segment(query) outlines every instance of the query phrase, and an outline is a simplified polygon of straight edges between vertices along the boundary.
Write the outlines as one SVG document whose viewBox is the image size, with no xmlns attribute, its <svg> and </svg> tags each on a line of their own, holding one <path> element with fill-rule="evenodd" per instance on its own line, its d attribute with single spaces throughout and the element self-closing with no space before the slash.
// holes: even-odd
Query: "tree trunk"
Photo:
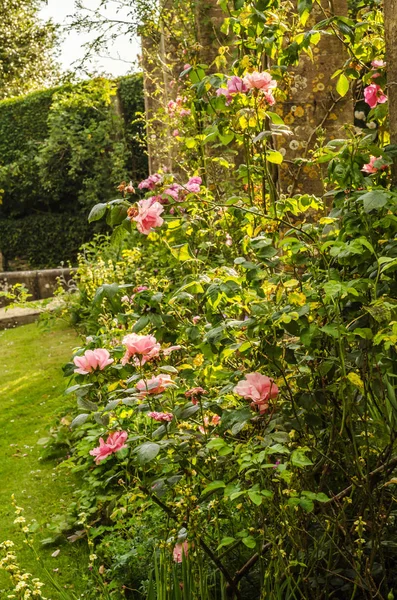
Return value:
<svg viewBox="0 0 397 600">
<path fill-rule="evenodd" d="M 291 87 L 291 92 L 288 99 L 282 103 L 282 115 L 286 123 L 291 129 L 293 135 L 278 141 L 279 147 L 283 148 L 284 160 L 280 170 L 280 189 L 284 194 L 304 193 L 322 196 L 324 189 L 320 165 L 295 164 L 293 159 L 310 157 L 309 151 L 315 147 L 321 137 L 325 137 L 325 143 L 331 139 L 344 137 L 343 124 L 352 124 L 354 114 L 352 96 L 349 92 L 343 99 L 338 95 L 335 89 L 337 79 L 331 80 L 333 74 L 347 60 L 347 53 L 341 41 L 334 35 L 323 35 L 318 45 L 313 48 L 313 60 L 306 54 L 301 55 L 298 66 L 293 69 L 294 80 Z M 331 12 L 328 0 L 322 0 L 321 6 L 314 4 L 309 24 L 313 24 L 335 14 L 339 16 L 348 16 L 347 0 L 334 0 Z"/>
<path fill-rule="evenodd" d="M 397 145 L 397 0 L 384 0 L 384 11 L 385 33 L 387 68 L 387 84 L 389 104 L 389 118 L 390 142 Z M 397 157 L 396 155 L 392 169 L 392 185 L 397 188 Z"/>
</svg>

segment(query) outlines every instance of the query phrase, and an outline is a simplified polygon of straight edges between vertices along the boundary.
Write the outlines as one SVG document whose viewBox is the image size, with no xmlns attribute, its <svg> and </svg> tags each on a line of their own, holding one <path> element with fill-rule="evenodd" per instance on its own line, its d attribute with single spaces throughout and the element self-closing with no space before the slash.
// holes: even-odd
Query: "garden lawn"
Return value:
<svg viewBox="0 0 397 600">
<path fill-rule="evenodd" d="M 35 534 L 36 546 L 44 560 L 47 568 L 62 587 L 79 593 L 84 590 L 84 574 L 87 563 L 85 546 L 74 544 L 65 544 L 42 548 L 40 541 L 53 535 L 46 525 L 55 516 L 62 513 L 65 506 L 72 501 L 75 482 L 63 472 L 57 472 L 55 461 L 40 461 L 40 446 L 36 443 L 48 432 L 58 412 L 65 407 L 68 397 L 63 395 L 66 383 L 61 368 L 70 356 L 73 346 L 78 345 L 74 332 L 59 324 L 50 330 L 44 330 L 35 324 L 0 332 L 0 541 L 13 540 L 17 545 L 16 552 L 21 568 L 45 581 L 44 596 L 56 600 L 59 596 L 48 583 L 48 577 L 33 556 L 31 550 L 24 544 L 22 535 L 13 523 L 15 517 L 11 503 L 11 494 L 15 494 L 17 504 L 25 509 L 24 515 L 29 522 L 35 518 L 39 526 Z M 0 598 L 5 598 L 10 585 L 9 577 L 4 571 L 0 571 Z M 58 548 L 60 552 L 56 558 L 50 556 Z"/>
</svg>

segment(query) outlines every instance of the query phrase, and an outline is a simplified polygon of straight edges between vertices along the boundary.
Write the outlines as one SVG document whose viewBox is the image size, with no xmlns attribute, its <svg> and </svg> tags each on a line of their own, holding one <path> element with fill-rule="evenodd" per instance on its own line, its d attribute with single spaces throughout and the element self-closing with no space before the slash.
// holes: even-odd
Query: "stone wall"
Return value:
<svg viewBox="0 0 397 600">
<path fill-rule="evenodd" d="M 62 268 L 64 269 L 55 269 L 31 271 L 0 272 L 0 291 L 8 291 L 17 283 L 24 285 L 32 296 L 28 300 L 36 300 L 49 298 L 53 296 L 55 291 L 58 287 L 60 282 L 63 287 L 66 288 L 73 284 L 73 275 L 74 269 Z M 7 299 L 0 297 L 0 307 L 10 303 Z"/>
</svg>

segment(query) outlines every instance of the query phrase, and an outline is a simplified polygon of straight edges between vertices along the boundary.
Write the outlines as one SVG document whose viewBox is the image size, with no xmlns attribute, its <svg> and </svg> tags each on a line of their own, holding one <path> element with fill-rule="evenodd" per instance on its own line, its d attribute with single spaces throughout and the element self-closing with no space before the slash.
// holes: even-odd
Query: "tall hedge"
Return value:
<svg viewBox="0 0 397 600">
<path fill-rule="evenodd" d="M 73 85 L 67 85 L 0 102 L 0 250 L 10 264 L 17 257 L 33 267 L 53 266 L 63 260 L 73 259 L 79 244 L 86 240 L 90 229 L 82 228 L 77 224 L 78 219 L 85 220 L 88 209 L 97 202 L 109 200 L 116 194 L 116 186 L 123 180 L 144 178 L 147 173 L 147 160 L 142 144 L 143 128 L 141 116 L 144 110 L 142 75 L 133 75 L 114 81 L 98 78 Z M 46 262 L 45 248 L 40 237 L 40 222 L 44 238 L 50 245 Z M 75 227 L 66 215 L 76 216 Z M 52 237 L 52 227 L 58 234 Z M 65 215 L 57 220 L 57 215 Z M 70 225 L 62 228 L 62 223 Z"/>
</svg>

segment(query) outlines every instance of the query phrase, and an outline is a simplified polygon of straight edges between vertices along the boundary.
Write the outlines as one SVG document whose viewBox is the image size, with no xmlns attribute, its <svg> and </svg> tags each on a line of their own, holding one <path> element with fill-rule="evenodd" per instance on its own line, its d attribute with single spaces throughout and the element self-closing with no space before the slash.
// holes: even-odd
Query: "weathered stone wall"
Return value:
<svg viewBox="0 0 397 600">
<path fill-rule="evenodd" d="M 73 275 L 74 269 L 66 269 L 56 269 L 32 271 L 4 272 L 0 273 L 0 291 L 8 291 L 17 283 L 22 284 L 26 287 L 31 295 L 30 300 L 36 300 L 49 298 L 53 296 L 55 291 L 58 288 L 59 280 L 65 289 L 73 280 Z M 0 307 L 8 304 L 10 302 L 7 299 L 0 297 Z"/>
</svg>

